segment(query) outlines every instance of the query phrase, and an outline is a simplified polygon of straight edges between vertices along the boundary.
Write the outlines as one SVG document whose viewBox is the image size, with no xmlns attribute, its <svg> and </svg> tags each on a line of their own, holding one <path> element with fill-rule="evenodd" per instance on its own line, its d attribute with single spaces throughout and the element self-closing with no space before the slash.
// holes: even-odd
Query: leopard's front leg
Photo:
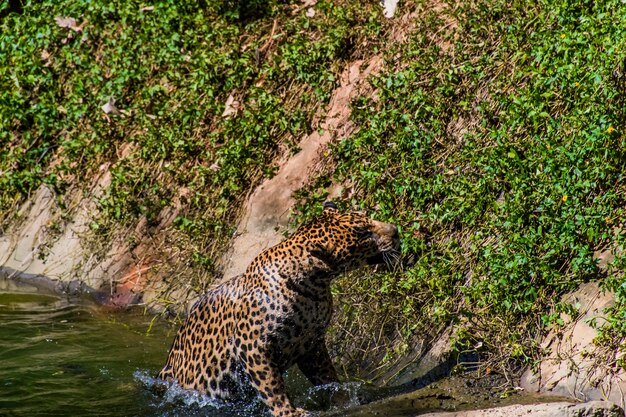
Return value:
<svg viewBox="0 0 626 417">
<path fill-rule="evenodd" d="M 302 409 L 294 407 L 287 396 L 283 377 L 278 366 L 271 360 L 271 356 L 264 350 L 258 349 L 253 351 L 239 352 L 239 357 L 243 364 L 246 373 L 252 386 L 258 391 L 263 401 L 270 409 L 274 417 L 301 417 L 308 416 L 311 414 Z"/>
<path fill-rule="evenodd" d="M 313 348 L 308 351 L 298 362 L 298 366 L 305 376 L 315 385 L 321 385 L 339 381 L 338 377 L 327 350 L 323 336 L 320 339 L 312 343 Z"/>
</svg>

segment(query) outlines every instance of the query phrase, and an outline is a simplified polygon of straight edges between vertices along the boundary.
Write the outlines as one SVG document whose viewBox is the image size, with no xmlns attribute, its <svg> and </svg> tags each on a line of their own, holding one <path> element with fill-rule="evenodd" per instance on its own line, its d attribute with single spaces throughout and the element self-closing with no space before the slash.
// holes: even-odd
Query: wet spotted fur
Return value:
<svg viewBox="0 0 626 417">
<path fill-rule="evenodd" d="M 239 399 L 254 387 L 274 416 L 289 417 L 306 415 L 305 411 L 294 407 L 286 395 L 282 373 L 294 364 L 316 385 L 338 381 L 324 342 L 324 332 L 331 318 L 332 302 L 329 282 L 340 272 L 368 263 L 379 263 L 382 258 L 395 255 L 399 245 L 397 228 L 392 225 L 372 220 L 360 213 L 340 213 L 332 203 L 327 203 L 322 214 L 311 223 L 301 226 L 291 237 L 258 255 L 243 274 L 214 287 L 193 306 L 187 319 L 178 331 L 165 366 L 158 375 L 160 379 L 176 382 L 184 388 L 204 392 L 215 398 Z"/>
</svg>

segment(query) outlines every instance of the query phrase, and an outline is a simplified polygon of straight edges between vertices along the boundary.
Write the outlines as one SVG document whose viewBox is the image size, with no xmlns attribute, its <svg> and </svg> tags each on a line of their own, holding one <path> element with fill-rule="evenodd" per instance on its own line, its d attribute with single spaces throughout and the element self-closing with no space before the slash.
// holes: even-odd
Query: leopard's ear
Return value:
<svg viewBox="0 0 626 417">
<path fill-rule="evenodd" d="M 324 211 L 337 211 L 337 206 L 332 202 L 330 201 L 328 201 L 323 204 Z"/>
</svg>

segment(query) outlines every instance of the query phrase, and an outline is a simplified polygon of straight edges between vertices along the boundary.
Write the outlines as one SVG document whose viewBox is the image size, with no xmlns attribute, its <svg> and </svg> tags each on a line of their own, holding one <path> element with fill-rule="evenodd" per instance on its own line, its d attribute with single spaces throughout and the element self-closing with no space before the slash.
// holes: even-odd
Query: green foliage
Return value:
<svg viewBox="0 0 626 417">
<path fill-rule="evenodd" d="M 18 204 L 44 183 L 56 191 L 61 206 L 72 189 L 94 185 L 82 180 L 109 171 L 112 179 L 90 228 L 103 239 L 120 224 L 131 228 L 145 218 L 148 227 L 158 227 L 167 208 L 182 207 L 171 225 L 182 259 L 200 270 L 214 271 L 221 247 L 227 242 L 246 194 L 262 179 L 274 175 L 277 152 L 294 149 L 302 136 L 320 127 L 312 124 L 314 113 L 325 107 L 346 62 L 381 53 L 386 68 L 370 80 L 375 92 L 352 100 L 352 120 L 358 131 L 334 144 L 326 161 L 327 171 L 298 193 L 301 218 L 318 211 L 332 182 L 342 182 L 348 189 L 339 205 L 373 209 L 374 216 L 400 225 L 408 267 L 392 274 L 341 279 L 334 289 L 340 301 L 340 326 L 333 330 L 337 341 L 395 334 L 405 337 L 454 324 L 459 351 L 482 346 L 504 365 L 532 364 L 539 354 L 536 338 L 547 326 L 561 324 L 561 314 L 576 315 L 576 309 L 557 300 L 583 281 L 599 280 L 618 297 L 598 341 L 619 344 L 626 335 L 626 290 L 623 257 L 618 256 L 608 278 L 598 268 L 592 254 L 600 247 L 624 248 L 625 187 L 626 31 L 626 9 L 619 0 L 591 2 L 514 0 L 448 2 L 437 9 L 424 2 L 403 4 L 413 23 L 399 29 L 401 19 L 384 21 L 377 2 L 339 2 L 317 0 L 314 17 L 306 17 L 299 1 L 178 1 L 153 4 L 116 0 L 107 2 L 69 1 L 26 2 L 21 12 L 8 11 L 8 1 L 0 3 L 0 226 L 9 223 Z M 378 356 L 389 359 L 407 348 L 403 343 Z M 391 42 L 392 28 L 405 31 L 406 42 Z M 101 107 L 113 98 L 118 111 L 106 114 Z M 73 17 L 77 23 L 60 26 L 56 17 Z"/>
<path fill-rule="evenodd" d="M 408 42 L 388 51 L 389 69 L 371 80 L 377 97 L 357 97 L 352 104 L 353 120 L 360 130 L 334 146 L 330 162 L 338 182 L 349 182 L 354 191 L 350 205 L 376 209 L 375 216 L 400 224 L 404 253 L 417 261 L 392 282 L 384 277 L 360 291 L 396 294 L 393 301 L 403 306 L 406 327 L 422 319 L 441 325 L 456 323 L 459 350 L 482 344 L 510 365 L 531 363 L 539 354 L 535 339 L 547 325 L 563 323 L 559 313 L 575 314 L 575 310 L 557 301 L 561 295 L 586 281 L 603 279 L 592 254 L 598 249 L 613 245 L 624 218 L 626 199 L 623 186 L 626 164 L 624 121 L 626 30 L 614 23 L 626 20 L 626 10 L 618 0 L 577 5 L 571 2 L 475 1 L 453 2 L 442 11 L 422 11 Z M 620 337 L 626 336 L 623 324 L 625 295 L 622 277 L 609 281 L 621 303 L 609 321 Z M 303 199 L 320 200 L 319 183 L 300 193 Z M 425 317 L 423 308 L 411 302 L 411 297 L 431 307 Z M 336 291 L 342 294 L 347 284 L 343 280 Z M 364 305 L 377 305 L 375 296 Z"/>
<path fill-rule="evenodd" d="M 249 1 L 160 2 L 149 6 L 139 1 L 60 1 L 26 2 L 21 13 L 11 13 L 5 1 L 0 6 L 7 13 L 0 21 L 0 226 L 9 222 L 15 213 L 14 207 L 45 183 L 62 196 L 69 196 L 69 188 L 94 186 L 84 178 L 95 178 L 109 170 L 112 183 L 100 201 L 100 213 L 95 217 L 91 228 L 106 240 L 109 232 L 121 226 L 132 227 L 145 217 L 148 227 L 159 227 L 164 209 L 180 204 L 182 211 L 174 225 L 189 241 L 181 245 L 195 264 L 214 265 L 215 247 L 227 243 L 244 197 L 257 182 L 275 172 L 274 159 L 282 146 L 295 147 L 302 135 L 310 132 L 312 115 L 324 105 L 336 84 L 337 72 L 365 38 L 374 36 L 379 27 L 372 23 L 372 7 L 317 1 L 315 18 L 306 17 L 299 2 Z M 117 110 L 106 114 L 102 107 L 112 99 Z M 230 116 L 223 116 L 229 102 L 233 103 Z"/>
</svg>

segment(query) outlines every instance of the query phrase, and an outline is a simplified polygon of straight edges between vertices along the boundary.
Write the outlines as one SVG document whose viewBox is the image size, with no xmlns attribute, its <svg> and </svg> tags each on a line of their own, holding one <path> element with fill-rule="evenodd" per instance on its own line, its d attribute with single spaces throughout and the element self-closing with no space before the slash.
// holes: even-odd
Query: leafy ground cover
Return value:
<svg viewBox="0 0 626 417">
<path fill-rule="evenodd" d="M 415 6 L 419 16 L 409 41 L 387 52 L 388 70 L 372 80 L 378 94 L 353 101 L 353 119 L 361 129 L 335 145 L 327 162 L 333 169 L 301 193 L 303 216 L 312 201 L 325 199 L 324 186 L 331 181 L 349 184 L 346 204 L 373 209 L 379 218 L 400 224 L 404 254 L 412 254 L 413 264 L 394 274 L 363 280 L 343 279 L 335 291 L 347 300 L 339 327 L 344 337 L 362 330 L 363 351 L 370 351 L 366 341 L 381 331 L 381 322 L 371 317 L 387 317 L 387 333 L 409 335 L 454 325 L 456 350 L 485 352 L 484 366 L 508 372 L 533 363 L 542 356 L 537 338 L 549 326 L 562 324 L 561 312 L 575 317 L 577 307 L 560 302 L 560 296 L 584 282 L 597 279 L 608 289 L 617 290 L 617 305 L 610 313 L 608 325 L 601 330 L 599 341 L 617 347 L 624 339 L 624 304 L 623 257 L 618 256 L 611 273 L 599 270 L 593 252 L 607 247 L 618 253 L 624 244 L 626 143 L 624 137 L 626 30 L 613 23 L 626 20 L 626 10 L 620 1 L 583 2 L 475 1 L 451 2 L 437 9 L 424 4 Z M 400 354 L 408 347 L 392 336 L 387 342 Z"/>
<path fill-rule="evenodd" d="M 376 53 L 384 56 L 386 69 L 372 79 L 376 94 L 353 99 L 352 117 L 359 130 L 333 145 L 325 162 L 326 170 L 300 193 L 298 222 L 318 210 L 332 182 L 345 184 L 341 205 L 371 209 L 375 217 L 401 225 L 405 268 L 388 274 L 349 276 L 335 285 L 339 313 L 331 335 L 338 355 L 389 361 L 405 352 L 413 337 L 454 325 L 457 351 L 477 350 L 486 356 L 485 365 L 511 371 L 542 357 L 536 339 L 549 325 L 559 325 L 561 313 L 576 315 L 576 307 L 559 302 L 560 296 L 585 281 L 600 280 L 618 299 L 598 340 L 606 346 L 618 347 L 626 335 L 626 286 L 623 281 L 624 210 L 626 55 L 626 11 L 621 1 L 524 1 L 404 2 L 400 13 L 414 13 L 403 44 L 388 42 L 392 21 L 384 21 L 378 3 L 317 1 L 306 7 L 299 1 L 109 2 L 63 1 L 26 2 L 17 13 L 6 0 L 0 2 L 0 227 L 15 220 L 15 208 L 43 183 L 55 190 L 60 210 L 68 209 L 70 195 L 103 167 L 112 171 L 112 182 L 91 228 L 102 239 L 121 225 L 131 228 L 142 219 L 156 225 L 160 211 L 179 199 L 184 209 L 173 224 L 181 262 L 212 276 L 248 192 L 264 177 L 273 175 L 275 156 L 294 151 L 300 138 L 314 129 L 315 112 L 323 111 L 345 63 Z M 608 247 L 618 256 L 609 274 L 598 269 L 593 253 Z M 195 282 L 200 291 L 209 280 Z"/>
<path fill-rule="evenodd" d="M 113 182 L 99 203 L 99 213 L 90 227 L 105 246 L 119 227 L 133 228 L 143 218 L 149 227 L 159 225 L 162 209 L 180 203 L 184 209 L 173 223 L 178 231 L 169 243 L 181 248 L 174 262 L 193 265 L 207 277 L 215 273 L 216 262 L 233 231 L 242 203 L 252 187 L 275 171 L 275 156 L 295 150 L 301 137 L 311 132 L 314 113 L 323 111 L 344 62 L 352 57 L 367 38 L 370 49 L 376 47 L 381 26 L 373 6 L 317 1 L 314 10 L 298 2 L 259 1 L 241 2 L 223 1 L 162 2 L 120 1 L 105 2 L 75 1 L 26 2 L 20 10 L 10 1 L 0 2 L 0 193 L 0 226 L 15 220 L 16 208 L 43 183 L 55 190 L 61 210 L 67 210 L 72 190 L 88 187 L 99 171 L 110 169 Z M 199 290 L 210 282 L 208 278 L 195 284 Z M 54 228 L 63 229 L 62 219 Z"/>
</svg>

